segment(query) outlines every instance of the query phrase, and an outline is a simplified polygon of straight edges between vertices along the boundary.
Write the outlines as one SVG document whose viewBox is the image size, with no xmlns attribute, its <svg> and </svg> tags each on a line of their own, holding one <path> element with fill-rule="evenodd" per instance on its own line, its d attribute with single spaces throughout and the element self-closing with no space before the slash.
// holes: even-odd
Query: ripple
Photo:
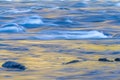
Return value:
<svg viewBox="0 0 120 80">
<path fill-rule="evenodd" d="M 57 18 L 57 19 L 54 23 L 54 24 L 61 25 L 70 25 L 75 24 L 74 21 L 70 20 L 72 19 L 66 18 Z"/>
<path fill-rule="evenodd" d="M 14 14 L 22 13 L 26 13 L 31 11 L 31 9 L 12 9 L 5 12 L 10 13 L 16 13 Z"/>
<path fill-rule="evenodd" d="M 87 4 L 86 4 L 82 2 L 78 2 L 72 5 L 72 7 L 78 8 L 83 7 L 87 7 Z"/>
</svg>

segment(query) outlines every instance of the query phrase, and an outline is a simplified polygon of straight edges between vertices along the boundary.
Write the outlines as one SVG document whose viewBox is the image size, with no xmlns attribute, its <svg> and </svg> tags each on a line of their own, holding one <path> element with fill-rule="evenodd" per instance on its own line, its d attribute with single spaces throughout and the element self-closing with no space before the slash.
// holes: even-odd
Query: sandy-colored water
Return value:
<svg viewBox="0 0 120 80">
<path fill-rule="evenodd" d="M 0 41 L 0 64 L 3 64 L 4 62 L 9 60 L 19 62 L 23 64 L 27 67 L 27 70 L 22 72 L 10 71 L 5 71 L 1 70 L 0 73 L 1 71 L 0 79 L 3 80 L 107 80 L 105 79 L 114 80 L 119 80 L 120 77 L 119 76 L 120 71 L 119 70 L 120 62 L 102 62 L 96 61 L 99 59 L 97 58 L 105 57 L 111 60 L 113 60 L 117 57 L 119 57 L 120 45 L 117 40 L 115 41 L 109 40 L 108 39 L 106 43 L 106 40 L 98 40 L 98 41 L 102 42 L 100 44 L 96 44 L 97 40 L 82 41 L 83 40 L 57 40 L 49 41 L 29 40 L 20 40 L 14 41 L 16 40 L 10 41 L 5 40 L 7 41 Z M 65 65 L 62 63 L 66 63 L 71 61 L 74 60 L 80 60 L 80 62 L 71 64 L 67 64 Z M 104 44 L 107 43 L 109 44 Z M 118 51 L 118 55 L 117 53 Z"/>
</svg>

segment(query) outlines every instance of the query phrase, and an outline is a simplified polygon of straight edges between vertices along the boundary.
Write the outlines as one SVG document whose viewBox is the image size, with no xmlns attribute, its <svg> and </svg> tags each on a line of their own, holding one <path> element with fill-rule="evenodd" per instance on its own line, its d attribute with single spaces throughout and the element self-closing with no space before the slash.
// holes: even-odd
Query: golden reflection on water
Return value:
<svg viewBox="0 0 120 80">
<path fill-rule="evenodd" d="M 0 53 L 0 65 L 1 65 L 6 61 L 11 60 L 19 62 L 23 64 L 27 67 L 27 70 L 22 72 L 6 71 L 1 70 L 1 72 L 0 79 L 3 80 L 43 80 L 57 80 L 57 78 L 62 77 L 77 75 L 81 76 L 82 79 L 86 79 L 86 80 L 90 79 L 92 80 L 94 77 L 99 76 L 99 77 L 106 74 L 107 75 L 109 75 L 105 73 L 109 73 L 115 70 L 119 69 L 120 63 L 118 62 L 97 62 L 98 58 L 102 57 L 106 57 L 112 60 L 120 55 L 118 54 L 116 55 L 104 54 L 101 52 L 109 51 L 119 51 L 120 49 L 120 44 L 108 44 L 110 45 L 102 44 L 96 44 L 88 43 L 87 41 L 77 40 L 69 40 L 71 41 L 63 40 L 54 40 L 50 41 L 28 40 L 22 40 L 14 41 L 11 40 L 7 41 L 0 41 L 0 44 L 5 44 L 9 45 L 7 49 L 7 51 L 5 47 L 7 46 L 1 46 Z M 58 49 L 65 50 L 65 49 L 72 50 L 80 50 L 78 49 L 85 51 L 96 51 L 100 52 L 102 53 L 101 54 L 96 52 L 95 54 L 91 54 L 79 53 L 78 51 L 77 55 L 68 51 L 69 52 L 64 52 L 54 51 L 54 48 L 60 50 Z M 96 75 L 88 76 L 90 75 L 85 76 L 85 74 L 88 74 L 90 71 L 94 71 L 97 70 L 100 72 L 102 71 L 104 72 L 100 75 Z M 79 60 L 81 62 L 65 65 L 62 64 L 76 59 Z M 8 48 L 17 48 L 15 47 L 22 48 L 27 48 L 27 50 L 10 50 Z M 77 79 L 72 79 L 75 80 L 79 80 L 79 78 L 75 78 Z M 84 57 L 86 60 L 85 62 L 83 59 Z M 43 46 L 40 45 L 42 44 Z M 83 74 L 84 76 L 82 76 Z"/>
</svg>

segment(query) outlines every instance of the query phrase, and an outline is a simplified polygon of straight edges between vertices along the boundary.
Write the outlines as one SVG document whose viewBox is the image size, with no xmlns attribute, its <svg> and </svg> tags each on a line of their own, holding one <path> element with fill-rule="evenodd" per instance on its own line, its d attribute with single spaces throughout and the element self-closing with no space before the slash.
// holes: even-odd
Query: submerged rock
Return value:
<svg viewBox="0 0 120 80">
<path fill-rule="evenodd" d="M 115 58 L 115 61 L 120 61 L 120 58 Z"/>
<path fill-rule="evenodd" d="M 62 64 L 70 64 L 80 62 L 79 60 L 72 60 L 72 61 L 64 63 Z"/>
<path fill-rule="evenodd" d="M 16 70 L 16 69 L 22 71 L 23 71 L 27 68 L 25 66 L 19 63 L 12 61 L 8 61 L 3 64 L 2 65 L 3 68 L 11 69 Z"/>
<path fill-rule="evenodd" d="M 112 60 L 108 60 L 107 58 L 99 58 L 98 61 L 105 62 L 114 62 Z"/>
<path fill-rule="evenodd" d="M 19 25 L 15 23 L 11 23 L 3 25 L 0 27 L 0 33 L 18 33 L 25 32 L 25 28 L 24 27 Z"/>
</svg>

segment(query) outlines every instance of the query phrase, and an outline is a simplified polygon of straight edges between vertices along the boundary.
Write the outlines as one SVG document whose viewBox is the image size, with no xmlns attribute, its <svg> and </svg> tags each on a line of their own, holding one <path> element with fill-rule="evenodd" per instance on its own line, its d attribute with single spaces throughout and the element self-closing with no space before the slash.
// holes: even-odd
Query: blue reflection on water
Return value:
<svg viewBox="0 0 120 80">
<path fill-rule="evenodd" d="M 9 2 L 1 2 L 0 16 L 0 33 L 19 33 L 24 32 L 25 35 L 29 34 L 29 37 L 31 33 L 37 34 L 28 38 L 28 36 L 23 36 L 24 39 L 46 39 L 50 40 L 51 39 L 80 39 L 85 38 L 89 39 L 100 38 L 119 38 L 119 36 L 113 36 L 115 35 L 119 35 L 120 33 L 118 32 L 116 32 L 116 33 L 110 30 L 103 30 L 108 26 L 115 31 L 117 30 L 108 24 L 111 24 L 117 26 L 119 26 L 119 13 L 120 13 L 117 7 L 119 7 L 119 4 L 115 2 L 109 1 L 100 2 L 96 0 L 91 1 L 87 0 L 89 1 L 72 1 L 68 2 L 64 1 L 64 3 L 69 3 L 68 5 L 64 4 L 63 3 L 62 1 L 54 2 L 49 2 L 45 1 L 43 5 L 41 2 L 41 4 L 35 1 L 33 2 L 25 2 L 27 1 L 18 2 L 17 5 L 15 3 Z M 79 35 L 78 36 L 78 32 L 73 33 L 75 29 L 80 31 Z M 116 9 L 109 9 L 107 8 L 112 7 Z M 16 25 L 8 25 L 14 23 Z M 92 33 L 91 34 L 92 31 L 97 31 Z M 40 36 L 36 35 L 39 33 Z M 100 26 L 100 25 L 102 25 L 101 29 Z M 111 35 L 111 37 L 107 36 L 110 35 Z M 17 36 L 14 38 L 17 39 Z M 93 6 L 97 6 L 96 8 Z M 68 32 L 68 30 L 72 30 Z M 14 7 L 12 6 L 13 4 L 14 6 Z M 105 5 L 106 7 L 106 8 L 104 7 Z M 43 33 L 45 34 L 43 35 L 42 35 Z M 47 35 L 45 35 L 46 32 Z M 56 34 L 60 33 L 59 34 L 59 35 Z M 7 27 L 4 26 L 6 25 Z M 63 30 L 65 31 L 60 31 Z M 24 2 L 24 6 L 23 4 Z M 98 10 L 97 8 L 98 6 Z M 52 36 L 51 34 L 52 32 Z M 99 36 L 98 34 L 99 32 Z"/>
</svg>

